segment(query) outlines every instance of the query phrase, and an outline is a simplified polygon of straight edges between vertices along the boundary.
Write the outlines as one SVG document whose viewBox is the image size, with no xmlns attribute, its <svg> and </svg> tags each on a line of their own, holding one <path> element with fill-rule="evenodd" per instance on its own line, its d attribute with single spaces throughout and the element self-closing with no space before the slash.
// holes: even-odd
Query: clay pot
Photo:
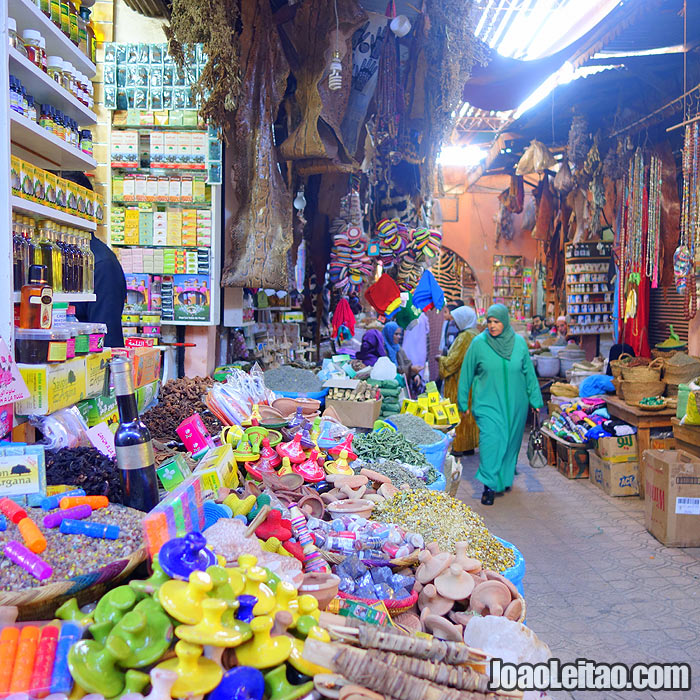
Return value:
<svg viewBox="0 0 700 700">
<path fill-rule="evenodd" d="M 416 580 L 422 584 L 426 584 L 432 581 L 449 567 L 454 560 L 454 556 L 446 552 L 444 552 L 433 555 L 428 551 L 425 550 L 420 553 L 419 558 L 420 564 L 416 571 Z"/>
<path fill-rule="evenodd" d="M 301 407 L 303 415 L 307 417 L 320 411 L 320 403 L 317 399 L 281 397 L 272 402 L 272 407 L 285 417 L 290 418 L 296 413 L 297 407 Z"/>
<path fill-rule="evenodd" d="M 347 685 L 340 689 L 339 700 L 385 700 L 383 695 L 358 685 Z"/>
<path fill-rule="evenodd" d="M 463 570 L 459 563 L 455 562 L 450 565 L 449 569 L 435 578 L 434 583 L 439 594 L 446 598 L 453 600 L 463 600 L 470 596 L 475 587 L 475 583 L 473 578 L 470 574 Z"/>
<path fill-rule="evenodd" d="M 360 474 L 367 477 L 371 481 L 378 483 L 391 483 L 391 479 L 385 475 L 375 471 L 368 469 L 364 468 L 360 470 Z"/>
<path fill-rule="evenodd" d="M 519 598 L 520 594 L 516 586 L 509 580 L 498 572 L 491 570 L 485 569 L 483 572 L 487 580 L 492 580 L 499 581 L 508 587 L 509 590 L 513 599 Z"/>
<path fill-rule="evenodd" d="M 278 410 L 272 406 L 264 405 L 259 405 L 258 407 L 261 423 L 274 424 L 278 424 L 286 422 L 286 417 Z"/>
<path fill-rule="evenodd" d="M 419 595 L 418 601 L 418 605 L 422 612 L 427 607 L 434 614 L 444 616 L 453 608 L 454 601 L 443 597 L 438 594 L 436 587 L 432 584 L 429 584 L 424 587 Z"/>
<path fill-rule="evenodd" d="M 461 642 L 463 638 L 463 627 L 452 623 L 443 617 L 433 614 L 427 614 L 423 620 L 423 625 L 426 631 L 436 637 L 448 641 L 454 641 Z"/>
<path fill-rule="evenodd" d="M 511 601 L 511 593 L 507 586 L 496 580 L 490 580 L 476 586 L 471 595 L 469 609 L 477 614 L 484 615 L 489 615 L 502 616 L 506 608 Z"/>
<path fill-rule="evenodd" d="M 326 508 L 333 518 L 339 517 L 343 515 L 353 514 L 361 517 L 368 518 L 374 508 L 374 503 L 368 500 L 351 498 L 353 499 L 339 500 L 329 503 Z"/>
<path fill-rule="evenodd" d="M 346 497 L 339 489 L 335 488 L 327 492 L 320 494 L 321 499 L 327 504 L 333 503 Z"/>
<path fill-rule="evenodd" d="M 509 619 L 514 621 L 518 621 L 522 615 L 523 607 L 523 603 L 521 598 L 515 598 L 509 603 L 504 612 L 503 616 Z"/>
<path fill-rule="evenodd" d="M 340 486 L 340 490 L 343 494 L 349 498 L 363 498 L 367 490 L 365 486 L 361 486 L 355 490 L 346 484 L 345 485 Z"/>
<path fill-rule="evenodd" d="M 320 519 L 322 518 L 325 511 L 325 505 L 321 497 L 315 494 L 310 494 L 302 497 L 298 502 L 299 507 L 307 516 L 311 516 Z"/>
<path fill-rule="evenodd" d="M 399 493 L 399 489 L 390 483 L 383 483 L 379 488 L 377 492 L 387 500 L 391 500 L 395 495 Z"/>
<path fill-rule="evenodd" d="M 331 406 L 325 408 L 323 413 L 323 417 L 331 418 L 342 424 L 342 421 L 336 410 Z"/>
<path fill-rule="evenodd" d="M 299 589 L 299 594 L 310 594 L 318 601 L 320 610 L 325 610 L 332 599 L 337 595 L 340 579 L 337 575 L 320 572 L 312 572 L 304 575 L 303 581 Z"/>
<path fill-rule="evenodd" d="M 369 480 L 366 476 L 360 475 L 334 474 L 329 474 L 326 479 L 338 487 L 347 486 L 354 489 L 367 485 Z"/>
<path fill-rule="evenodd" d="M 455 543 L 456 556 L 455 561 L 462 567 L 464 571 L 471 573 L 479 573 L 482 569 L 482 564 L 480 560 L 473 558 L 467 556 L 466 551 L 468 547 L 468 542 L 464 541 Z"/>
<path fill-rule="evenodd" d="M 439 545 L 436 540 L 432 542 L 428 543 L 426 546 L 427 550 L 433 555 L 436 555 L 440 553 L 440 549 Z"/>
<path fill-rule="evenodd" d="M 244 483 L 244 492 L 242 497 L 244 498 L 250 495 L 254 495 L 256 499 L 262 493 L 262 489 L 256 484 L 252 481 L 246 479 L 241 481 L 245 482 Z"/>
</svg>

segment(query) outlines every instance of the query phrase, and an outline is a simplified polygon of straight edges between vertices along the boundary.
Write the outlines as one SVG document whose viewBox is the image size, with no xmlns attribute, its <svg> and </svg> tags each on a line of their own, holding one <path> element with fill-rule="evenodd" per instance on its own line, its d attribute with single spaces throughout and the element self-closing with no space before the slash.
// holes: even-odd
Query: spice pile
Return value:
<svg viewBox="0 0 700 700">
<path fill-rule="evenodd" d="M 54 583 L 94 572 L 119 560 L 127 558 L 142 546 L 142 535 L 141 524 L 144 514 L 139 511 L 119 505 L 111 505 L 107 507 L 94 510 L 89 521 L 117 525 L 121 528 L 119 538 L 115 540 L 94 538 L 75 534 L 63 535 L 58 527 L 45 528 L 41 519 L 45 512 L 32 510 L 30 516 L 46 538 L 47 548 L 40 554 L 41 558 L 53 568 L 53 576 L 41 582 L 5 557 L 0 560 L 0 590 L 15 591 Z M 0 549 L 9 541 L 19 539 L 16 526 L 11 525 L 4 531 L 0 532 Z"/>
<path fill-rule="evenodd" d="M 425 488 L 426 483 L 423 480 L 416 476 L 398 461 L 394 460 L 370 461 L 358 460 L 352 464 L 355 474 L 359 474 L 363 468 L 367 468 L 384 475 L 388 477 L 393 485 L 400 489 L 407 485 L 411 489 L 416 489 Z"/>
<path fill-rule="evenodd" d="M 153 438 L 164 440 L 179 440 L 176 430 L 177 426 L 187 417 L 195 413 L 199 413 L 205 425 L 211 434 L 215 434 L 222 428 L 221 424 L 202 401 L 202 398 L 214 384 L 214 379 L 198 377 L 191 378 L 185 377 L 166 382 L 162 388 L 158 404 L 143 414 L 142 419 Z"/>
<path fill-rule="evenodd" d="M 365 434 L 356 434 L 352 444 L 353 449 L 359 458 L 368 461 L 373 461 L 379 458 L 383 458 L 421 467 L 426 467 L 430 466 L 424 455 L 415 444 L 399 433 L 387 430 Z"/>
<path fill-rule="evenodd" d="M 264 379 L 266 387 L 271 390 L 277 392 L 306 394 L 311 393 L 317 393 L 323 390 L 322 383 L 313 371 L 291 366 L 283 366 L 278 368 L 268 370 L 264 372 Z"/>
<path fill-rule="evenodd" d="M 106 496 L 112 503 L 121 504 L 123 500 L 123 494 L 119 471 L 115 460 L 104 455 L 98 450 L 92 447 L 77 447 L 46 451 L 46 477 L 48 485 L 69 485 L 84 489 L 86 495 L 97 495 Z"/>
<path fill-rule="evenodd" d="M 468 541 L 467 556 L 480 560 L 486 568 L 501 572 L 512 566 L 515 560 L 512 550 L 506 547 L 490 534 L 481 517 L 463 503 L 442 492 L 421 490 L 397 493 L 391 501 L 377 504 L 372 514 L 372 519 L 397 525 L 405 530 L 421 534 L 426 543 L 437 541 L 441 550 L 454 553 L 456 543 L 460 541 Z"/>
<path fill-rule="evenodd" d="M 407 413 L 388 416 L 387 420 L 391 422 L 405 438 L 418 445 L 427 445 L 434 444 L 441 441 L 442 437 L 420 417 Z"/>
</svg>

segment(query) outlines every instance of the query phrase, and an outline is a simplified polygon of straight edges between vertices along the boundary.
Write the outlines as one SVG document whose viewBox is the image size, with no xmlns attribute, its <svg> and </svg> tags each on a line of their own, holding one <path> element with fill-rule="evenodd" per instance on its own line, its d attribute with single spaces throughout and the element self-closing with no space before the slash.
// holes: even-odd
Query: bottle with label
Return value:
<svg viewBox="0 0 700 700">
<path fill-rule="evenodd" d="M 29 269 L 29 276 L 28 283 L 23 286 L 21 290 L 19 328 L 51 328 L 52 320 L 53 290 L 46 282 L 46 267 L 42 265 L 31 265 Z"/>
<path fill-rule="evenodd" d="M 110 364 L 119 417 L 119 425 L 115 434 L 115 447 L 117 464 L 119 468 L 124 495 L 124 505 L 146 512 L 154 508 L 159 501 L 158 486 L 155 468 L 155 458 L 150 433 L 138 415 L 136 396 L 134 391 L 131 361 L 123 357 L 115 357 Z"/>
</svg>

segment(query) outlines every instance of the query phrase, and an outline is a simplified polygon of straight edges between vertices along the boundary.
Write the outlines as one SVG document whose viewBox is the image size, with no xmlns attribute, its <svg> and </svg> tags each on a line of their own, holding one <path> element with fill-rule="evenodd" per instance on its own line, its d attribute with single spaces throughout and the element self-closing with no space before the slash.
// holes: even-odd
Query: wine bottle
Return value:
<svg viewBox="0 0 700 700">
<path fill-rule="evenodd" d="M 124 505 L 146 512 L 158 505 L 159 497 L 154 454 L 150 433 L 138 415 L 136 396 L 134 392 L 131 361 L 121 356 L 111 360 L 111 368 L 119 418 L 119 425 L 115 434 L 115 447 L 117 463 L 120 473 L 124 496 Z"/>
</svg>

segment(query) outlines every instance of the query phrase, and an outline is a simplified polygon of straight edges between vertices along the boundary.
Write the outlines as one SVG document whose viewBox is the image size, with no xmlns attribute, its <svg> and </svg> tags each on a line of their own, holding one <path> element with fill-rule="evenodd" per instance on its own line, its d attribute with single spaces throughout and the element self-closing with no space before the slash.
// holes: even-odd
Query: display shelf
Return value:
<svg viewBox="0 0 700 700">
<path fill-rule="evenodd" d="M 605 261 L 610 259 L 610 255 L 606 256 L 582 256 L 578 257 L 566 258 L 566 263 L 575 263 L 582 260 L 587 261 Z"/>
<path fill-rule="evenodd" d="M 161 319 L 161 325 L 182 326 L 208 326 L 215 325 L 217 324 L 210 321 L 182 320 L 167 320 Z"/>
<path fill-rule="evenodd" d="M 136 206 L 143 204 L 167 207 L 181 207 L 191 209 L 211 210 L 211 204 L 206 202 L 195 202 L 165 201 L 146 201 L 148 200 L 130 201 L 118 200 L 114 199 L 112 204 L 119 206 L 127 207 Z"/>
<path fill-rule="evenodd" d="M 96 295 L 93 293 L 80 293 L 58 292 L 53 292 L 53 302 L 65 302 L 69 303 L 88 302 L 92 302 L 96 301 Z M 13 292 L 13 301 L 18 304 L 20 301 L 21 292 Z"/>
<path fill-rule="evenodd" d="M 47 55 L 55 55 L 71 62 L 76 69 L 85 74 L 89 78 L 93 78 L 96 73 L 96 67 L 84 53 L 47 17 L 43 13 L 37 5 L 27 0 L 8 0 L 8 15 L 16 20 L 18 32 L 21 36 L 22 31 L 26 29 L 34 29 L 40 31 L 46 42 L 46 49 Z"/>
<path fill-rule="evenodd" d="M 50 170 L 94 170 L 97 166 L 95 159 L 67 143 L 28 118 L 10 110 L 10 123 L 12 151 L 14 155 L 26 160 L 30 159 L 35 166 Z"/>
<path fill-rule="evenodd" d="M 81 126 L 95 124 L 97 120 L 95 113 L 84 105 L 13 47 L 9 47 L 9 67 L 10 73 L 19 79 L 29 95 L 32 95 L 37 104 L 43 103 L 52 105 L 77 122 Z"/>
<path fill-rule="evenodd" d="M 44 205 L 21 198 L 15 195 L 11 195 L 10 202 L 12 209 L 26 214 L 48 219 L 87 231 L 96 231 L 97 226 L 96 223 L 61 211 Z"/>
</svg>

